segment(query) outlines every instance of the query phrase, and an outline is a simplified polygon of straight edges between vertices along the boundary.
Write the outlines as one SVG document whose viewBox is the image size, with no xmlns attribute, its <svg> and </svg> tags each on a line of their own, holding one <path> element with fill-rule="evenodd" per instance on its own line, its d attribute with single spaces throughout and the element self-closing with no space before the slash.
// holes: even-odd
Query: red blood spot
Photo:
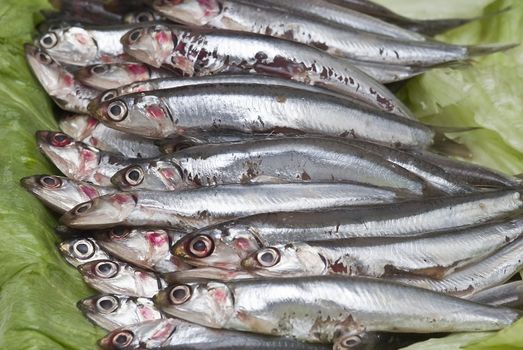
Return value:
<svg viewBox="0 0 523 350">
<path fill-rule="evenodd" d="M 91 199 L 97 198 L 99 195 L 97 191 L 93 187 L 86 185 L 81 185 L 80 187 L 81 191 L 85 194 Z"/>
<path fill-rule="evenodd" d="M 154 334 L 149 338 L 154 339 L 163 339 L 170 335 L 172 333 L 174 325 L 168 324 L 167 325 Z"/>
<path fill-rule="evenodd" d="M 163 44 L 164 44 L 170 41 L 171 39 L 169 35 L 165 32 L 164 31 L 160 31 L 155 34 L 155 38 L 158 43 Z"/>
<path fill-rule="evenodd" d="M 93 146 L 97 146 L 98 142 L 98 140 L 94 137 L 93 136 L 90 140 L 90 142 Z"/>
<path fill-rule="evenodd" d="M 86 161 L 84 162 L 92 161 L 96 159 L 96 155 L 91 151 L 87 149 L 83 149 L 81 152 L 81 160 Z"/>
<path fill-rule="evenodd" d="M 76 41 L 82 45 L 83 45 L 87 44 L 88 40 L 88 39 L 85 35 L 78 33 L 77 32 L 74 36 Z"/>
<path fill-rule="evenodd" d="M 65 76 L 64 74 L 63 80 L 64 84 L 68 87 L 69 87 L 73 86 L 74 82 L 74 79 L 72 75 L 68 74 L 66 74 Z"/>
<path fill-rule="evenodd" d="M 160 106 L 156 105 L 150 105 L 145 108 L 147 113 L 149 114 L 151 118 L 156 119 L 162 119 L 166 117 L 166 115 L 164 111 Z"/>
<path fill-rule="evenodd" d="M 165 178 L 170 179 L 174 178 L 176 174 L 175 173 L 172 169 L 166 168 L 168 169 L 161 169 L 160 172 Z"/>
<path fill-rule="evenodd" d="M 249 240 L 242 238 L 238 238 L 240 239 L 236 239 L 234 242 L 235 247 L 239 248 L 240 250 L 244 251 L 248 250 L 251 246 Z"/>
<path fill-rule="evenodd" d="M 157 319 L 157 317 L 156 313 L 152 310 L 145 306 L 139 306 L 139 311 L 144 320 L 153 320 Z"/>
<path fill-rule="evenodd" d="M 217 302 L 223 303 L 226 299 L 227 295 L 223 290 L 219 289 L 214 289 L 216 290 L 212 290 L 210 293 Z"/>
<path fill-rule="evenodd" d="M 114 194 L 112 198 L 114 202 L 118 203 L 119 204 L 124 204 L 131 201 L 131 196 L 123 194 Z"/>
<path fill-rule="evenodd" d="M 100 58 L 100 60 L 104 63 L 109 63 L 113 62 L 113 57 L 110 56 L 106 54 L 103 54 Z"/>
<path fill-rule="evenodd" d="M 94 129 L 98 124 L 99 123 L 97 119 L 90 117 L 89 116 L 87 123 L 88 128 L 90 129 Z"/>
<path fill-rule="evenodd" d="M 153 245 L 151 246 L 160 247 L 166 244 L 167 242 L 167 240 L 165 234 L 163 234 L 156 232 L 148 232 L 146 235 L 147 240 Z"/>
<path fill-rule="evenodd" d="M 137 64 L 131 64 L 127 66 L 129 71 L 133 74 L 136 75 L 141 75 L 146 73 L 147 72 L 147 68 L 143 65 Z"/>
</svg>

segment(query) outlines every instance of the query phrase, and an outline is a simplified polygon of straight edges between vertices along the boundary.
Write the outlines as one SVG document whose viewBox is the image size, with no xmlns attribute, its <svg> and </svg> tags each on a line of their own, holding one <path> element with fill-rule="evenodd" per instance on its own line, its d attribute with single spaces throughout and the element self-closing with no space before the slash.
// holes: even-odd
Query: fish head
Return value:
<svg viewBox="0 0 523 350">
<path fill-rule="evenodd" d="M 214 0 L 157 0 L 153 2 L 153 8 L 160 13 L 167 17 L 171 20 L 188 25 L 203 26 L 207 24 L 220 14 L 221 10 L 221 7 L 218 1 Z"/>
<path fill-rule="evenodd" d="M 165 131 L 169 125 L 171 128 L 173 124 L 173 118 L 169 110 L 160 97 L 153 94 L 138 93 L 122 96 L 100 103 L 96 100 L 91 102 L 88 107 L 93 116 L 102 122 L 118 130 L 151 138 L 162 138 L 166 136 Z"/>
<path fill-rule="evenodd" d="M 87 318 L 97 325 L 107 330 L 111 330 L 131 324 L 137 324 L 143 322 L 161 319 L 161 315 L 150 299 L 144 298 L 138 298 L 114 294 L 102 294 L 96 296 L 83 299 L 78 302 L 77 306 Z"/>
<path fill-rule="evenodd" d="M 172 54 L 177 42 L 176 36 L 167 25 L 155 24 L 137 28 L 130 31 L 121 38 L 121 42 L 126 53 L 140 61 L 150 65 L 154 67 L 159 68 L 163 65 Z"/>
<path fill-rule="evenodd" d="M 189 265 L 198 266 L 207 266 L 233 270 L 238 269 L 243 258 L 262 247 L 261 243 L 257 237 L 247 230 L 238 229 L 233 227 L 229 228 L 225 226 L 219 226 L 212 228 L 208 228 L 196 231 L 185 236 L 173 245 L 171 252 L 174 256 L 180 258 Z"/>
<path fill-rule="evenodd" d="M 153 10 L 145 9 L 141 11 L 139 11 L 129 12 L 123 16 L 123 21 L 124 23 L 133 24 L 144 23 L 158 21 L 163 19 L 161 15 Z"/>
<path fill-rule="evenodd" d="M 61 242 L 58 246 L 59 251 L 67 262 L 72 266 L 77 267 L 91 261 L 106 259 L 109 259 L 109 255 L 103 250 L 99 246 L 96 241 L 90 238 L 78 238 Z"/>
<path fill-rule="evenodd" d="M 105 195 L 80 204 L 64 214 L 60 219 L 61 223 L 72 228 L 104 228 L 126 223 L 125 222 L 137 205 L 137 199 L 135 195 L 131 193 L 114 193 L 116 194 Z"/>
<path fill-rule="evenodd" d="M 76 78 L 83 83 L 90 86 L 106 89 L 115 89 L 123 85 L 126 85 L 136 81 L 146 80 L 150 78 L 150 70 L 146 65 L 138 63 L 115 63 L 113 64 L 101 64 L 82 68 L 75 73 Z"/>
<path fill-rule="evenodd" d="M 213 282 L 200 283 L 174 284 L 159 292 L 153 299 L 158 308 L 166 313 L 195 323 L 214 328 L 223 328 L 234 312 L 234 304 L 233 295 L 226 283 Z"/>
<path fill-rule="evenodd" d="M 63 132 L 71 137 L 76 140 L 82 140 L 88 137 L 97 126 L 99 124 L 98 120 L 87 115 L 72 115 L 61 119 L 59 122 L 59 127 Z"/>
<path fill-rule="evenodd" d="M 132 324 L 113 331 L 100 340 L 99 345 L 106 350 L 123 350 L 146 349 L 158 349 L 170 343 L 174 344 L 179 342 L 171 342 L 176 333 L 188 333 L 184 330 L 178 331 L 179 327 L 186 326 L 186 322 L 176 319 L 165 319 L 150 321 L 139 324 Z M 198 330 L 202 330 L 200 326 L 192 326 Z"/>
<path fill-rule="evenodd" d="M 95 148 L 77 141 L 65 134 L 60 132 L 44 131 L 37 131 L 36 136 L 39 149 L 45 154 L 62 173 L 71 178 L 78 180 L 83 180 L 88 178 L 97 170 L 100 159 L 100 152 Z"/>
<path fill-rule="evenodd" d="M 311 250 L 309 246 L 305 243 L 292 243 L 284 245 L 278 245 L 271 247 L 265 247 L 253 253 L 241 261 L 242 268 L 256 275 L 266 277 L 290 276 L 319 275 L 324 274 L 326 267 L 325 260 L 319 255 Z"/>
<path fill-rule="evenodd" d="M 135 286 L 135 281 L 130 270 L 134 269 L 123 263 L 107 259 L 101 260 L 94 260 L 78 266 L 78 269 L 83 278 L 88 285 L 97 290 L 110 293 L 126 294 L 129 288 L 133 289 Z"/>
<path fill-rule="evenodd" d="M 98 47 L 96 42 L 87 30 L 79 26 L 68 26 L 66 27 L 54 28 L 41 36 L 38 40 L 39 45 L 52 57 L 60 63 L 79 66 L 85 66 L 97 58 L 98 52 Z"/>
<path fill-rule="evenodd" d="M 155 161 L 151 162 L 143 162 L 128 166 L 114 174 L 111 180 L 114 186 L 124 191 L 149 190 L 178 190 L 186 187 L 181 170 L 174 162 Z"/>
</svg>

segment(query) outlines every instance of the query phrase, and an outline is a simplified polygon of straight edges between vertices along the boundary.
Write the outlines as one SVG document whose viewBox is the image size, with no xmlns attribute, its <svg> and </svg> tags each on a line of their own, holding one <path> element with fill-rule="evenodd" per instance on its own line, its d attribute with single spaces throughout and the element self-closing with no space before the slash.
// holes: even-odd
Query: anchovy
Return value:
<svg viewBox="0 0 523 350">
<path fill-rule="evenodd" d="M 287 242 L 297 242 L 319 240 L 329 240 L 356 237 L 395 237 L 421 235 L 427 232 L 453 229 L 457 227 L 477 224 L 504 216 L 523 207 L 520 192 L 509 190 L 496 191 L 443 198 L 434 198 L 360 208 L 344 209 L 331 209 L 319 212 L 270 213 L 251 216 L 199 230 L 189 234 L 177 242 L 172 249 L 172 254 L 181 258 L 187 263 L 196 266 L 213 266 L 235 269 L 246 256 L 261 248 Z"/>
<path fill-rule="evenodd" d="M 483 290 L 472 295 L 467 299 L 484 304 L 489 304 L 495 306 L 502 306 L 521 309 L 523 305 L 523 281 L 522 280 L 511 282 Z"/>
<path fill-rule="evenodd" d="M 124 344 L 126 349 L 156 350 L 194 350 L 198 349 L 215 350 L 320 350 L 329 350 L 333 347 L 326 345 L 301 343 L 295 340 L 287 338 L 236 332 L 232 331 L 212 329 L 170 317 L 169 319 L 158 320 L 127 326 L 113 331 L 101 339 L 99 343 L 102 349 L 111 350 L 121 349 Z"/>
<path fill-rule="evenodd" d="M 397 281 L 443 293 L 454 295 L 463 298 L 468 298 L 474 294 L 501 284 L 508 280 L 523 268 L 523 238 L 519 239 L 480 261 L 461 268 L 452 274 L 440 280 L 436 280 L 425 278 L 398 278 Z"/>
<path fill-rule="evenodd" d="M 192 322 L 210 327 L 292 337 L 301 341 L 325 343 L 335 343 L 334 348 L 343 344 L 360 344 L 367 332 L 421 333 L 484 331 L 502 329 L 514 323 L 521 315 L 512 309 L 488 306 L 423 289 L 378 279 L 332 276 L 320 276 L 265 280 L 246 280 L 222 283 L 216 281 L 173 285 L 162 291 L 155 297 L 155 303 L 164 313 Z"/>
<path fill-rule="evenodd" d="M 158 291 L 166 286 L 165 281 L 151 272 L 136 268 L 126 263 L 111 259 L 105 259 L 101 260 L 94 260 L 78 266 L 78 270 L 87 284 L 94 289 L 103 293 L 110 293 L 119 294 L 137 297 L 153 297 Z"/>
<path fill-rule="evenodd" d="M 105 194 L 115 193 L 117 190 L 113 187 L 99 186 L 63 177 L 51 175 L 34 175 L 36 176 L 25 177 L 20 180 L 23 187 L 34 195 L 48 207 L 54 211 L 59 213 L 63 213 L 68 211 L 77 205 Z"/>
<path fill-rule="evenodd" d="M 75 140 L 94 147 L 102 151 L 117 154 L 127 158 L 152 158 L 157 157 L 163 154 L 161 148 L 154 143 L 154 141 L 134 135 L 130 135 L 126 133 L 110 128 L 99 122 L 94 118 L 84 115 L 75 115 L 61 119 L 59 122 L 60 129 L 66 134 Z"/>
<path fill-rule="evenodd" d="M 127 85 L 139 81 L 146 81 L 151 79 L 164 78 L 168 77 L 172 75 L 170 72 L 156 69 L 140 63 L 114 63 L 112 64 L 102 64 L 84 67 L 75 72 L 75 78 L 79 80 L 82 83 L 95 89 L 102 90 L 115 89 L 121 86 Z"/>
<path fill-rule="evenodd" d="M 286 40 L 248 33 L 228 31 L 197 29 L 190 29 L 172 26 L 157 25 L 139 28 L 128 33 L 121 39 L 126 52 L 141 61 L 156 67 L 166 66 L 185 76 L 202 76 L 228 72 L 236 72 L 265 74 L 302 82 L 311 85 L 320 85 L 324 88 L 361 100 L 387 111 L 403 116 L 414 118 L 412 113 L 389 90 L 343 59 L 329 55 L 319 50 Z"/>
<path fill-rule="evenodd" d="M 93 233 L 98 244 L 105 250 L 114 256 L 138 267 L 154 271 L 160 273 L 165 273 L 188 269 L 190 267 L 183 263 L 177 258 L 173 257 L 170 252 L 170 246 L 184 235 L 178 232 L 152 228 L 138 228 L 116 227 L 106 231 Z"/>
<path fill-rule="evenodd" d="M 159 139 L 175 135 L 199 135 L 207 132 L 266 133 L 280 133 L 293 135 L 309 133 L 348 138 L 358 138 L 398 146 L 423 148 L 433 144 L 435 131 L 427 125 L 382 111 L 345 99 L 282 86 L 233 84 L 206 84 L 195 86 L 188 86 L 126 95 L 100 104 L 95 101 L 88 107 L 92 115 L 111 127 L 122 131 L 147 137 Z"/>
<path fill-rule="evenodd" d="M 297 183 L 289 184 L 224 185 L 215 187 L 205 187 L 176 192 L 168 191 L 150 191 L 124 192 L 97 198 L 76 207 L 62 216 L 61 223 L 73 228 L 100 228 L 117 225 L 172 227 L 187 229 L 199 228 L 253 214 L 284 211 L 317 210 L 336 207 L 357 206 L 380 203 L 391 203 L 405 198 L 403 193 L 384 188 L 380 188 L 358 184 L 342 183 Z"/>
<path fill-rule="evenodd" d="M 102 260 L 111 258 L 109 254 L 98 245 L 97 241 L 91 238 L 77 238 L 59 243 L 58 249 L 66 261 L 72 266 L 76 267 L 92 261 Z"/>
<path fill-rule="evenodd" d="M 405 190 L 421 196 L 424 192 L 425 182 L 406 170 L 360 148 L 333 139 L 315 138 L 286 138 L 259 140 L 235 143 L 195 146 L 155 160 L 139 162 L 116 173 L 112 178 L 111 182 L 122 190 L 177 190 L 200 186 L 212 186 L 221 184 L 246 183 L 271 183 L 311 181 L 316 182 L 329 182 L 350 181 Z"/>
<path fill-rule="evenodd" d="M 69 72 L 60 64 L 40 49 L 28 44 L 24 44 L 25 54 L 28 63 L 35 76 L 49 96 L 51 97 L 60 108 L 69 111 L 79 113 L 86 113 L 88 104 L 100 93 L 97 90 L 87 87 L 75 80 L 73 75 Z"/>
<path fill-rule="evenodd" d="M 478 55 L 483 55 L 511 48 L 515 45 L 471 46 L 463 46 L 444 43 L 433 40 L 428 41 L 413 41 L 409 39 L 392 38 L 387 36 L 365 32 L 353 28 L 341 27 L 312 18 L 276 8 L 258 6 L 258 2 L 222 0 L 200 2 L 196 0 L 189 0 L 181 3 L 164 2 L 167 6 L 157 6 L 156 10 L 172 20 L 193 26 L 203 26 L 220 29 L 241 31 L 271 36 L 301 43 L 326 51 L 330 54 L 365 61 L 402 65 L 410 65 L 431 66 L 446 63 L 465 60 Z"/>
<path fill-rule="evenodd" d="M 73 20 L 92 23 L 95 24 L 107 24 L 122 22 L 122 15 L 108 11 L 104 6 L 103 1 L 81 0 L 52 0 L 50 2 L 54 9 L 60 12 L 54 12 Z"/>
<path fill-rule="evenodd" d="M 135 324 L 162 319 L 163 315 L 159 312 L 150 299 L 144 298 L 136 298 L 123 295 L 109 294 L 102 294 L 80 300 L 76 305 L 88 319 L 96 325 L 109 331 L 122 327 Z"/>
<path fill-rule="evenodd" d="M 288 243 L 279 244 L 256 251 L 242 261 L 241 267 L 257 275 L 266 277 L 313 276 L 317 275 L 338 274 L 354 276 L 384 277 L 397 276 L 421 276 L 436 279 L 442 279 L 465 265 L 473 263 L 497 251 L 523 235 L 523 219 L 516 219 L 506 222 L 492 223 L 445 232 L 425 234 L 419 237 L 399 238 L 361 238 L 337 240 Z"/>
</svg>

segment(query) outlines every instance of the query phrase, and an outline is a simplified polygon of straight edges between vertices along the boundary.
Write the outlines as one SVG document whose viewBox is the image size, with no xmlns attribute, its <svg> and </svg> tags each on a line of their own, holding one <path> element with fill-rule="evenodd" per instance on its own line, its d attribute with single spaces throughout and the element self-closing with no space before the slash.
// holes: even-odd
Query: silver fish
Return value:
<svg viewBox="0 0 523 350">
<path fill-rule="evenodd" d="M 143 9 L 127 13 L 123 17 L 123 22 L 131 24 L 143 23 L 150 22 L 163 21 L 166 19 L 162 15 L 155 11 L 151 9 L 147 8 L 143 8 Z"/>
<path fill-rule="evenodd" d="M 511 48 L 515 45 L 467 46 L 453 45 L 435 41 L 413 41 L 409 39 L 394 38 L 345 27 L 338 26 L 292 12 L 271 7 L 259 6 L 259 2 L 223 0 L 216 0 L 203 2 L 196 0 L 186 0 L 179 4 L 165 1 L 166 6 L 156 6 L 156 10 L 172 20 L 194 26 L 203 26 L 220 29 L 256 33 L 298 42 L 326 51 L 330 54 L 365 61 L 402 65 L 411 65 L 430 66 L 469 59 L 470 57 L 492 53 Z"/>
<path fill-rule="evenodd" d="M 150 191 L 124 192 L 102 197 L 79 205 L 62 216 L 61 223 L 73 228 L 102 228 L 115 225 L 173 227 L 184 229 L 199 228 L 253 214 L 284 211 L 315 210 L 337 207 L 357 206 L 380 203 L 391 203 L 405 198 L 404 194 L 388 189 L 349 183 L 296 183 L 288 184 L 225 185 L 214 187 L 205 187 L 182 191 Z"/>
<path fill-rule="evenodd" d="M 413 114 L 385 87 L 342 58 L 331 56 L 319 50 L 286 40 L 243 32 L 183 28 L 172 26 L 156 25 L 139 28 L 127 34 L 121 39 L 126 52 L 137 59 L 158 68 L 163 65 L 187 76 L 202 76 L 228 72 L 238 72 L 263 74 L 286 78 L 312 85 L 320 85 L 324 88 L 361 100 L 384 110 L 403 116 L 413 118 Z"/>
<path fill-rule="evenodd" d="M 241 267 L 257 275 L 267 277 L 311 276 L 333 274 L 340 274 L 354 276 L 384 277 L 397 276 L 422 276 L 435 279 L 442 279 L 465 265 L 473 263 L 497 251 L 523 235 L 523 219 L 516 219 L 506 222 L 494 223 L 433 234 L 429 233 L 419 237 L 399 238 L 360 238 L 339 240 L 284 243 L 262 249 L 253 253 L 242 261 Z"/>
<path fill-rule="evenodd" d="M 72 266 L 76 267 L 92 261 L 102 260 L 111 258 L 109 254 L 99 246 L 95 240 L 91 238 L 77 238 L 59 243 L 58 249 L 66 261 Z"/>
<path fill-rule="evenodd" d="M 504 283 L 523 268 L 523 239 L 520 238 L 486 258 L 478 262 L 463 267 L 446 277 L 440 280 L 436 280 L 425 278 L 398 278 L 397 281 L 443 293 L 449 294 L 465 298 L 469 297 L 478 292 Z"/>
<path fill-rule="evenodd" d="M 453 229 L 457 227 L 482 223 L 508 214 L 523 207 L 523 202 L 519 192 L 510 190 L 502 190 L 483 193 L 477 193 L 447 198 L 435 198 L 362 208 L 342 209 L 332 209 L 320 212 L 275 213 L 255 215 L 199 230 L 187 235 L 176 243 L 171 250 L 173 255 L 178 256 L 191 265 L 198 266 L 211 266 L 234 269 L 238 267 L 242 259 L 260 248 L 287 242 L 295 242 L 338 239 L 356 237 L 394 237 L 419 235 L 427 232 Z"/>
<path fill-rule="evenodd" d="M 74 76 L 61 65 L 40 49 L 28 44 L 24 44 L 25 55 L 31 69 L 43 88 L 61 109 L 78 113 L 86 113 L 89 102 L 99 94 L 97 90 L 87 87 L 75 80 Z"/>
<path fill-rule="evenodd" d="M 122 190 L 130 191 L 143 190 L 177 190 L 201 186 L 212 186 L 221 184 L 246 183 L 317 182 L 329 182 L 350 181 L 405 190 L 418 195 L 422 195 L 426 185 L 424 181 L 406 170 L 362 149 L 338 140 L 314 137 L 308 138 L 297 138 L 271 139 L 210 145 L 194 146 L 155 160 L 138 162 L 116 173 L 111 180 L 113 184 Z"/>
<path fill-rule="evenodd" d="M 470 296 L 468 299 L 478 303 L 494 305 L 495 306 L 502 306 L 514 308 L 522 308 L 523 304 L 523 281 L 522 280 L 511 282 L 483 290 Z"/>
<path fill-rule="evenodd" d="M 169 319 L 157 320 L 134 325 L 130 325 L 113 331 L 99 341 L 99 345 L 106 350 L 129 350 L 133 349 L 150 350 L 194 350 L 198 349 L 215 350 L 328 350 L 333 347 L 325 345 L 301 343 L 293 339 L 260 335 L 223 330 L 212 329 L 170 317 Z"/>
<path fill-rule="evenodd" d="M 105 194 L 115 193 L 117 190 L 113 187 L 99 186 L 63 177 L 51 175 L 34 175 L 36 176 L 25 177 L 21 179 L 21 185 L 43 202 L 46 206 L 59 213 L 63 213 L 68 211 L 77 205 Z"/>
<path fill-rule="evenodd" d="M 102 151 L 118 154 L 128 158 L 152 158 L 160 156 L 163 152 L 159 146 L 155 145 L 154 141 L 137 136 L 128 134 L 108 127 L 101 123 L 96 119 L 86 115 L 74 115 L 61 119 L 59 122 L 60 129 L 66 134 L 76 140 L 97 148 Z"/>
<path fill-rule="evenodd" d="M 127 85 L 139 81 L 146 81 L 151 79 L 164 78 L 173 75 L 170 72 L 153 68 L 141 63 L 115 63 L 111 64 L 102 64 L 84 67 L 75 72 L 75 78 L 79 80 L 82 83 L 95 89 L 102 90 L 115 89 L 121 86 Z"/>
<path fill-rule="evenodd" d="M 151 299 L 143 298 L 136 298 L 123 295 L 109 294 L 102 294 L 80 300 L 76 305 L 90 321 L 99 326 L 109 331 L 122 327 L 134 324 L 162 319 L 163 317 L 154 305 Z"/>
<path fill-rule="evenodd" d="M 197 135 L 212 131 L 216 132 L 257 133 L 282 133 L 294 135 L 307 133 L 349 138 L 358 138 L 390 145 L 425 148 L 433 144 L 435 132 L 432 128 L 424 124 L 369 107 L 365 104 L 303 90 L 279 86 L 234 84 L 210 84 L 180 87 L 162 90 L 131 94 L 101 103 L 94 101 L 89 106 L 92 115 L 109 126 L 118 130 L 150 138 L 160 139 L 175 135 Z"/>
<path fill-rule="evenodd" d="M 165 288 L 166 284 L 161 278 L 150 272 L 136 268 L 126 263 L 118 261 L 114 259 L 104 259 L 100 260 L 94 260 L 78 266 L 78 270 L 87 284 L 94 289 L 103 293 L 109 293 L 120 294 L 137 297 L 146 297 L 150 298 L 157 294 L 160 289 Z"/>
<path fill-rule="evenodd" d="M 361 342 L 367 333 L 384 331 L 399 333 L 423 333 L 485 331 L 502 329 L 514 323 L 521 315 L 516 311 L 506 308 L 488 306 L 419 288 L 377 279 L 333 276 L 263 280 L 246 280 L 223 283 L 213 281 L 198 283 L 177 284 L 161 291 L 154 299 L 157 306 L 165 313 L 192 322 L 210 327 L 292 337 L 300 341 L 327 343 L 334 343 L 334 349 L 348 349 Z"/>
<path fill-rule="evenodd" d="M 152 270 L 159 273 L 164 273 L 187 269 L 190 267 L 183 263 L 178 259 L 172 256 L 170 252 L 171 242 L 175 242 L 184 236 L 182 233 L 160 229 L 148 228 L 137 228 L 117 227 L 106 231 L 98 232 L 94 233 L 95 239 L 102 248 L 114 256 L 142 268 Z"/>
</svg>

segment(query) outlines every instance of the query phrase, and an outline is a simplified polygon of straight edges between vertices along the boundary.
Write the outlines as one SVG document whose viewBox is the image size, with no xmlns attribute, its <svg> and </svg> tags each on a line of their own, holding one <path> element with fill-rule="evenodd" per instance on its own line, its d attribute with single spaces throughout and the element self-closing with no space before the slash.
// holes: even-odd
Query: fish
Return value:
<svg viewBox="0 0 523 350">
<path fill-rule="evenodd" d="M 108 11 L 104 6 L 103 1 L 81 0 L 53 0 L 49 1 L 53 8 L 59 12 L 53 12 L 72 20 L 86 22 L 96 24 L 108 24 L 121 22 L 123 19 L 121 15 Z"/>
<path fill-rule="evenodd" d="M 302 343 L 292 339 L 223 330 L 212 329 L 173 318 L 145 322 L 140 324 L 125 326 L 110 333 L 99 341 L 101 348 L 107 350 L 137 349 L 146 350 L 192 350 L 196 349 L 217 350 L 225 349 L 232 350 L 307 350 L 328 350 L 333 348 L 327 345 Z"/>
<path fill-rule="evenodd" d="M 170 19 L 191 26 L 202 26 L 226 30 L 231 30 L 261 34 L 297 42 L 320 49 L 332 55 L 364 61 L 401 65 L 408 65 L 431 66 L 470 59 L 471 57 L 503 51 L 518 46 L 513 44 L 501 44 L 474 46 L 455 45 L 439 42 L 435 40 L 415 41 L 411 39 L 397 38 L 362 31 L 357 29 L 337 26 L 315 18 L 300 16 L 299 12 L 279 8 L 263 6 L 265 2 L 249 1 L 217 0 L 201 2 L 197 0 L 186 0 L 181 3 L 163 2 L 163 6 L 156 6 L 155 9 Z"/>
<path fill-rule="evenodd" d="M 206 84 L 130 94 L 100 103 L 93 101 L 89 106 L 89 110 L 93 116 L 111 128 L 153 139 L 161 139 L 176 135 L 198 136 L 207 132 L 260 133 L 270 134 L 275 133 L 290 135 L 315 134 L 345 138 L 358 138 L 394 146 L 418 148 L 427 148 L 433 144 L 436 131 L 428 125 L 369 107 L 356 101 L 350 101 L 327 95 L 320 95 L 304 90 L 271 85 L 230 84 Z"/>
<path fill-rule="evenodd" d="M 112 255 L 133 265 L 159 273 L 165 273 L 188 269 L 189 266 L 171 255 L 170 250 L 171 244 L 181 238 L 184 234 L 176 231 L 153 228 L 140 228 L 117 227 L 107 230 L 93 233 L 93 236 L 101 247 Z"/>
<path fill-rule="evenodd" d="M 138 63 L 114 63 L 112 64 L 100 64 L 81 68 L 75 72 L 75 78 L 85 85 L 86 85 L 98 90 L 106 90 L 113 89 L 139 81 L 147 81 L 151 79 L 166 78 L 172 75 L 172 73 L 150 67 L 144 64 Z"/>
<path fill-rule="evenodd" d="M 26 59 L 32 71 L 42 87 L 61 109 L 72 112 L 79 113 L 87 113 L 87 107 L 91 100 L 95 98 L 100 93 L 99 91 L 88 87 L 78 82 L 70 72 L 46 53 L 39 48 L 26 43 L 24 46 Z"/>
<path fill-rule="evenodd" d="M 293 183 L 289 184 L 277 184 L 225 185 L 214 187 L 204 187 L 182 191 L 149 191 L 123 192 L 97 198 L 79 205 L 59 218 L 61 223 L 74 229 L 106 228 L 117 225 L 130 226 L 146 226 L 169 227 L 186 230 L 203 227 L 250 215 L 261 213 L 284 211 L 315 210 L 337 207 L 359 206 L 380 203 L 391 203 L 405 198 L 405 194 L 389 189 L 350 183 Z"/>
<path fill-rule="evenodd" d="M 492 223 L 435 233 L 428 233 L 419 237 L 397 238 L 360 238 L 324 241 L 296 242 L 285 242 L 258 250 L 242 260 L 240 267 L 259 276 L 274 278 L 290 276 L 310 276 L 336 274 L 351 276 L 364 276 L 380 278 L 387 278 L 391 276 L 420 276 L 435 279 L 443 279 L 464 266 L 477 262 L 504 247 L 523 235 L 523 218 Z"/>
<path fill-rule="evenodd" d="M 60 132 L 44 131 L 37 131 L 36 136 L 39 149 L 43 152 L 64 175 L 75 180 L 87 182 L 101 186 L 111 186 L 110 178 L 119 170 L 130 164 L 133 160 L 107 152 L 103 152 L 92 146 L 76 141 L 70 137 Z"/>
<path fill-rule="evenodd" d="M 155 306 L 151 299 L 139 297 L 131 297 L 123 295 L 111 294 L 100 294 L 80 300 L 76 305 L 88 319 L 94 324 L 108 331 L 111 331 L 126 326 L 150 321 L 159 320 L 164 318 Z"/>
<path fill-rule="evenodd" d="M 196 146 L 150 161 L 138 162 L 117 172 L 111 179 L 112 184 L 124 191 L 149 190 L 176 190 L 204 186 L 239 183 L 243 184 L 254 183 L 310 182 L 330 182 L 349 181 L 406 190 L 416 195 L 423 195 L 426 185 L 424 181 L 406 170 L 360 148 L 332 139 L 314 137 L 306 138 L 298 137 L 260 140 Z"/>
<path fill-rule="evenodd" d="M 108 127 L 98 121 L 98 120 L 87 115 L 71 115 L 59 120 L 59 125 L 62 132 L 76 140 L 105 152 L 114 153 L 127 158 L 153 158 L 161 156 L 163 153 L 162 149 L 152 140 L 146 139 L 135 135 L 131 135 Z"/>
<path fill-rule="evenodd" d="M 521 317 L 520 312 L 507 308 L 489 306 L 419 288 L 379 279 L 337 276 L 318 276 L 266 280 L 262 279 L 220 283 L 215 281 L 175 284 L 159 292 L 153 300 L 159 309 L 169 315 L 209 327 L 291 337 L 297 340 L 315 343 L 334 343 L 334 349 L 347 349 L 361 343 L 367 335 L 376 332 L 415 333 L 468 332 L 498 330 L 509 326 Z"/>
<path fill-rule="evenodd" d="M 100 186 L 78 181 L 64 177 L 52 175 L 36 175 L 25 177 L 20 180 L 23 187 L 38 198 L 46 206 L 58 213 L 65 213 L 77 205 L 89 200 L 107 194 L 114 193 L 118 190 L 113 187 Z"/>
<path fill-rule="evenodd" d="M 324 88 L 364 101 L 371 105 L 392 113 L 413 119 L 414 115 L 400 100 L 384 86 L 342 58 L 332 56 L 320 50 L 286 40 L 256 34 L 232 31 L 215 30 L 159 25 L 141 27 L 129 32 L 121 39 L 126 53 L 138 60 L 158 68 L 163 66 L 185 76 L 202 76 L 228 72 L 264 74 L 302 82 L 311 85 L 319 85 Z"/>
<path fill-rule="evenodd" d="M 479 303 L 497 306 L 502 306 L 521 309 L 523 306 L 523 281 L 519 280 L 517 281 L 511 282 L 483 290 L 472 295 L 468 299 Z"/>
<path fill-rule="evenodd" d="M 153 273 L 134 267 L 129 264 L 113 259 L 102 259 L 100 260 L 94 260 L 78 266 L 77 268 L 85 282 L 91 287 L 99 292 L 106 293 L 120 294 L 135 297 L 143 297 L 152 298 L 161 289 L 166 287 L 165 281 Z"/>
<path fill-rule="evenodd" d="M 420 278 L 398 277 L 396 281 L 439 292 L 457 296 L 461 298 L 467 298 L 478 292 L 500 285 L 507 281 L 523 268 L 523 239 L 520 238 L 480 261 L 469 265 L 464 266 L 448 276 L 440 280 L 436 280 L 425 278 Z"/>
<path fill-rule="evenodd" d="M 76 267 L 92 261 L 104 260 L 111 258 L 109 254 L 103 249 L 99 245 L 95 239 L 82 237 L 61 242 L 58 246 L 59 251 L 67 262 L 74 267 Z"/>
<path fill-rule="evenodd" d="M 331 209 L 314 212 L 265 213 L 242 218 L 191 232 L 174 244 L 170 252 L 192 266 L 212 266 L 221 268 L 236 269 L 243 259 L 258 249 L 286 242 L 298 242 L 320 240 L 331 240 L 356 237 L 407 237 L 421 235 L 433 231 L 451 230 L 461 226 L 475 225 L 506 216 L 523 207 L 523 202 L 519 192 L 511 190 L 500 190 L 482 193 L 483 192 L 459 196 L 413 200 L 397 203 L 354 208 Z"/>
</svg>

